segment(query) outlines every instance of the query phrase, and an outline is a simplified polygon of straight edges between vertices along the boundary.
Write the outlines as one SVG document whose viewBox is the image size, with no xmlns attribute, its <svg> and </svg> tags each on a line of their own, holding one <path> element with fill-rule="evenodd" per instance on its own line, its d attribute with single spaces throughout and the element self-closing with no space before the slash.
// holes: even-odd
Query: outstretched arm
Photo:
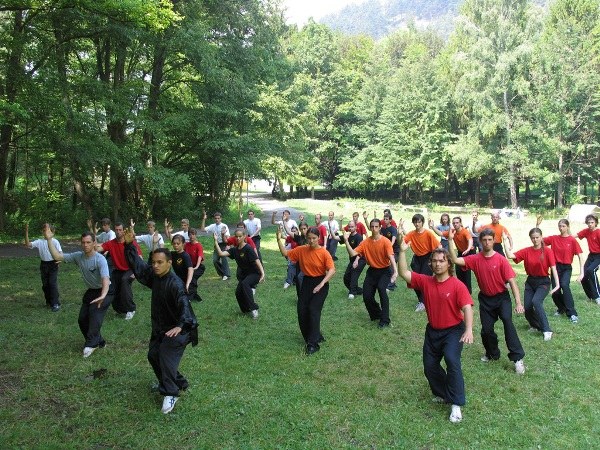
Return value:
<svg viewBox="0 0 600 450">
<path fill-rule="evenodd" d="M 53 241 L 54 233 L 50 229 L 50 227 L 46 225 L 44 228 L 43 233 L 44 237 L 47 241 L 48 247 L 50 252 L 52 256 L 55 261 L 64 261 L 64 255 L 58 251 L 54 245 Z"/>
<path fill-rule="evenodd" d="M 148 287 L 152 287 L 154 274 L 151 266 L 146 263 L 139 255 L 137 249 L 133 243 L 135 236 L 132 230 L 128 228 L 124 233 L 124 240 L 125 244 L 124 251 L 127 262 L 134 273 L 136 279 L 142 284 Z"/>
<path fill-rule="evenodd" d="M 408 270 L 408 266 L 407 264 L 405 251 L 409 248 L 409 244 L 401 240 L 400 245 L 400 250 L 398 264 L 398 272 L 399 276 L 405 280 L 410 285 L 412 277 L 411 271 Z"/>
<path fill-rule="evenodd" d="M 27 222 L 25 225 L 25 246 L 29 248 L 31 248 L 31 243 L 29 240 L 29 232 L 28 234 L 29 229 L 29 225 Z"/>
<path fill-rule="evenodd" d="M 288 252 L 284 245 L 281 239 L 281 228 L 278 227 L 277 231 L 276 232 L 276 238 L 279 250 L 282 255 L 283 256 L 287 258 L 288 254 Z"/>
<path fill-rule="evenodd" d="M 221 250 L 218 244 L 218 237 L 217 233 L 215 233 L 213 234 L 214 242 L 214 248 L 216 253 L 221 257 L 229 257 L 229 252 Z M 226 242 L 226 240 L 222 241 L 225 242 Z"/>
<path fill-rule="evenodd" d="M 349 242 L 350 232 L 344 232 L 344 242 L 348 253 L 350 258 L 357 256 L 359 254 L 351 247 Z"/>
<path fill-rule="evenodd" d="M 454 241 L 455 231 L 453 227 L 451 227 L 448 232 L 449 254 L 451 261 L 455 264 L 461 266 L 465 266 L 466 264 L 464 258 L 458 256 L 457 258 L 455 245 Z M 472 238 L 470 242 L 472 246 Z"/>
</svg>

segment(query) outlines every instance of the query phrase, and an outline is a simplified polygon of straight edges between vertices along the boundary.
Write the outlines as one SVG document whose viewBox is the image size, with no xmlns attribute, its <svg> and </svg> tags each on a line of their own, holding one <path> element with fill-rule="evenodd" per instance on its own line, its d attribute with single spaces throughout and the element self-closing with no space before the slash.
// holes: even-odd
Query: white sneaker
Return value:
<svg viewBox="0 0 600 450">
<path fill-rule="evenodd" d="M 348 297 L 348 299 L 352 300 L 353 299 L 356 297 L 352 294 L 349 294 Z"/>
<path fill-rule="evenodd" d="M 131 311 L 127 312 L 125 316 L 125 320 L 130 320 L 134 317 L 135 313 L 135 311 Z"/>
<path fill-rule="evenodd" d="M 424 303 L 420 302 L 416 304 L 415 312 L 422 312 L 426 310 Z"/>
<path fill-rule="evenodd" d="M 462 414 L 460 406 L 456 405 L 453 404 L 451 408 L 451 413 L 449 417 L 450 422 L 455 423 L 459 423 L 462 419 Z"/>
<path fill-rule="evenodd" d="M 290 287 L 290 283 L 285 282 L 283 286 L 283 289 L 288 289 Z"/>
<path fill-rule="evenodd" d="M 543 332 L 543 340 L 546 341 L 550 341 L 552 338 L 553 332 L 549 331 L 545 332 Z"/>
<path fill-rule="evenodd" d="M 163 414 L 167 414 L 171 412 L 172 411 L 174 407 L 176 402 L 178 401 L 178 397 L 174 396 L 165 396 L 163 402 L 162 408 L 162 412 Z"/>
<path fill-rule="evenodd" d="M 254 288 L 252 288 L 252 293 L 254 297 L 256 293 L 256 289 Z"/>
<path fill-rule="evenodd" d="M 515 372 L 520 375 L 524 374 L 525 372 L 525 368 L 522 358 L 521 360 L 515 361 Z"/>
<path fill-rule="evenodd" d="M 573 323 L 578 323 L 578 316 L 574 315 L 571 315 L 570 317 L 570 321 Z"/>
<path fill-rule="evenodd" d="M 488 355 L 484 355 L 479 359 L 483 362 L 488 362 L 491 360 L 486 356 Z"/>
<path fill-rule="evenodd" d="M 83 352 L 83 357 L 86 358 L 87 358 L 92 355 L 92 354 L 96 349 L 96 347 L 84 347 Z"/>
<path fill-rule="evenodd" d="M 259 316 L 259 311 L 257 310 L 252 310 L 250 313 L 250 314 L 253 319 L 257 319 Z"/>
<path fill-rule="evenodd" d="M 600 305 L 600 297 L 598 298 L 596 298 L 595 301 L 597 305 Z"/>
<path fill-rule="evenodd" d="M 223 276 L 222 279 L 224 281 L 226 281 L 230 278 L 227 276 Z"/>
</svg>

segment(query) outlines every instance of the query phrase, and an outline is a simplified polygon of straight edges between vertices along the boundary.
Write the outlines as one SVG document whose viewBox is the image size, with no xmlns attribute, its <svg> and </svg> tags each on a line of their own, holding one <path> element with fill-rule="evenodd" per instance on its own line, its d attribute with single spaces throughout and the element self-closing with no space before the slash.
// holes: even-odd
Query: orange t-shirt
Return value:
<svg viewBox="0 0 600 450">
<path fill-rule="evenodd" d="M 408 243 L 409 241 L 411 244 L 411 248 L 414 254 L 418 256 L 422 256 L 426 255 L 430 253 L 435 249 L 440 247 L 440 243 L 433 233 L 428 230 L 424 230 L 423 232 L 419 233 L 415 230 L 408 232 L 404 238 L 404 242 Z"/>
<path fill-rule="evenodd" d="M 314 249 L 307 245 L 302 245 L 288 251 L 287 256 L 289 260 L 293 263 L 299 262 L 301 270 L 307 276 L 315 277 L 324 276 L 328 270 L 334 269 L 334 262 L 329 252 L 323 248 Z"/>
<path fill-rule="evenodd" d="M 390 266 L 390 256 L 394 256 L 393 248 L 390 240 L 382 236 L 377 240 L 370 238 L 364 239 L 354 250 L 366 259 L 367 263 L 372 267 L 378 269 L 385 268 Z"/>
<path fill-rule="evenodd" d="M 469 245 L 469 241 L 472 237 L 470 232 L 467 228 L 463 227 L 460 231 L 455 232 L 455 235 L 453 240 L 456 245 L 458 250 L 462 253 L 467 249 Z M 446 231 L 441 234 L 447 238 L 449 233 Z"/>
<path fill-rule="evenodd" d="M 480 229 L 479 234 L 484 229 L 488 228 L 493 230 L 494 232 L 494 243 L 497 244 L 501 244 L 503 241 L 503 233 L 504 233 L 508 236 L 510 236 L 510 234 L 506 228 L 503 225 L 499 224 L 494 224 L 492 223 L 490 224 L 485 225 Z"/>
</svg>

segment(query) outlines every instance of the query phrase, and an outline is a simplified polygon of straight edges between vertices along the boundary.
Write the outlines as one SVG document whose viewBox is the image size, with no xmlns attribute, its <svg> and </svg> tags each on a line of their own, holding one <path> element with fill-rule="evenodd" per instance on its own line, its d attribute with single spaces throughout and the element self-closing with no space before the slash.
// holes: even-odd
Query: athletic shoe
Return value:
<svg viewBox="0 0 600 450">
<path fill-rule="evenodd" d="M 290 283 L 286 282 L 285 282 L 283 286 L 283 289 L 288 289 L 291 285 Z"/>
<path fill-rule="evenodd" d="M 489 362 L 490 360 L 490 358 L 486 355 L 484 355 L 479 359 L 483 362 Z"/>
<path fill-rule="evenodd" d="M 162 408 L 162 412 L 163 414 L 167 414 L 171 412 L 172 411 L 174 407 L 176 402 L 178 401 L 178 397 L 174 396 L 165 396 L 163 402 Z"/>
<path fill-rule="evenodd" d="M 549 331 L 545 332 L 543 332 L 543 340 L 546 341 L 550 341 L 552 338 L 553 332 Z"/>
<path fill-rule="evenodd" d="M 437 396 L 436 396 L 432 398 L 432 401 L 433 403 L 442 404 L 446 403 L 445 399 L 441 397 Z"/>
<path fill-rule="evenodd" d="M 259 317 L 259 313 L 258 310 L 252 310 L 250 313 L 250 314 L 253 319 L 257 319 Z"/>
<path fill-rule="evenodd" d="M 451 408 L 451 413 L 449 417 L 450 422 L 455 423 L 459 423 L 462 419 L 462 414 L 460 406 L 456 405 L 453 404 Z"/>
<path fill-rule="evenodd" d="M 529 327 L 528 330 L 528 332 L 535 332 L 539 331 L 538 329 L 533 327 Z"/>
<path fill-rule="evenodd" d="M 348 297 L 349 300 L 351 300 L 355 298 L 356 297 L 352 294 L 349 294 Z"/>
<path fill-rule="evenodd" d="M 415 312 L 422 312 L 426 310 L 424 303 L 420 302 L 419 301 L 416 305 Z"/>
<path fill-rule="evenodd" d="M 256 293 L 256 289 L 254 288 L 252 288 L 252 293 L 254 297 Z"/>
<path fill-rule="evenodd" d="M 570 317 L 570 321 L 573 323 L 578 323 L 578 316 L 574 315 L 571 315 Z"/>
<path fill-rule="evenodd" d="M 563 313 L 559 310 L 556 310 L 554 314 L 554 316 L 561 316 L 562 314 Z"/>
<path fill-rule="evenodd" d="M 524 374 L 525 372 L 525 368 L 522 358 L 521 360 L 515 361 L 515 372 L 520 375 Z"/>
<path fill-rule="evenodd" d="M 131 311 L 127 312 L 125 316 L 125 320 L 130 320 L 134 317 L 135 313 L 135 311 Z"/>
<path fill-rule="evenodd" d="M 222 279 L 224 281 L 226 281 L 230 278 L 227 276 L 223 276 Z"/>
<path fill-rule="evenodd" d="M 56 305 L 52 305 L 51 310 L 53 312 L 58 312 L 60 309 L 60 305 L 58 304 L 54 304 Z"/>
<path fill-rule="evenodd" d="M 83 352 L 83 357 L 86 358 L 87 358 L 92 355 L 92 354 L 96 349 L 96 347 L 84 347 Z"/>
<path fill-rule="evenodd" d="M 595 301 L 597 305 L 600 305 L 600 297 L 598 298 L 596 298 Z"/>
</svg>

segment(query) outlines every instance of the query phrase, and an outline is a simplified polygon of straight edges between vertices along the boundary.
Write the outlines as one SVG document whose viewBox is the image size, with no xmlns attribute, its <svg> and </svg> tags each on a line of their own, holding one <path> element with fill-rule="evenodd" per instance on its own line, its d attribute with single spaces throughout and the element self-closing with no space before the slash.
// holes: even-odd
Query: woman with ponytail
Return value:
<svg viewBox="0 0 600 450">
<path fill-rule="evenodd" d="M 513 254 L 511 249 L 507 249 L 507 258 L 512 259 L 516 263 L 524 262 L 525 270 L 527 275 L 524 297 L 525 316 L 532 329 L 541 331 L 545 341 L 549 341 L 552 337 L 552 332 L 550 328 L 548 320 L 543 307 L 543 302 L 550 289 L 551 282 L 549 276 L 549 270 L 554 280 L 554 287 L 551 291 L 552 294 L 560 288 L 554 253 L 551 248 L 545 248 L 541 230 L 537 227 L 530 230 L 529 235 L 532 242 L 533 246 L 522 249 Z"/>
</svg>

